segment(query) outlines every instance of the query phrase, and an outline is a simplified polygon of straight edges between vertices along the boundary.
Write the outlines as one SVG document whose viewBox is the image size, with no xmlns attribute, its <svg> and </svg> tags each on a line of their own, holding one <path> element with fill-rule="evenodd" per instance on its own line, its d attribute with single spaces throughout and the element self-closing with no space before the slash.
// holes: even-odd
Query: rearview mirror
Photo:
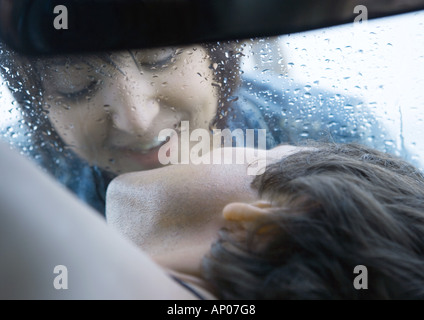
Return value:
<svg viewBox="0 0 424 320">
<path fill-rule="evenodd" d="M 45 54 L 130 49 L 187 44 L 278 35 L 304 31 L 346 23 L 424 9 L 424 0 L 12 0 L 11 0 L 0 0 L 0 37 L 15 50 L 30 54 Z"/>
</svg>

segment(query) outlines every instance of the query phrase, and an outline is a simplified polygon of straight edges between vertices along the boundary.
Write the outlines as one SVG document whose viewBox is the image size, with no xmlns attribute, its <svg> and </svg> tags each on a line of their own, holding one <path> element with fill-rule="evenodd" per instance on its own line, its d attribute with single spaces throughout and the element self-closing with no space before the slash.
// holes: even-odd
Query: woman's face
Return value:
<svg viewBox="0 0 424 320">
<path fill-rule="evenodd" d="M 246 172 L 250 164 L 235 164 L 236 149 L 233 149 L 231 164 L 174 165 L 158 169 L 135 173 L 124 174 L 112 181 L 108 190 L 106 204 L 106 214 L 108 223 L 145 251 L 156 258 L 164 258 L 174 266 L 182 260 L 185 265 L 188 259 L 194 256 L 198 261 L 210 249 L 210 245 L 217 239 L 218 232 L 225 224 L 223 210 L 229 203 L 253 203 L 260 200 L 257 191 L 252 188 L 251 184 L 254 178 Z M 285 145 L 268 151 L 266 157 L 268 164 L 301 150 L 302 148 Z M 232 153 L 227 153 L 222 149 L 215 149 L 212 153 L 215 158 L 217 153 L 222 159 L 222 164 Z"/>
<path fill-rule="evenodd" d="M 158 134 L 163 129 L 174 129 L 177 133 L 182 121 L 189 121 L 190 131 L 199 128 L 208 129 L 217 111 L 218 100 L 216 88 L 213 84 L 213 69 L 206 51 L 200 47 L 179 49 L 166 48 L 116 53 L 99 56 L 72 57 L 42 60 L 35 66 L 42 77 L 45 107 L 49 113 L 49 117 L 54 127 L 67 146 L 88 162 L 117 174 L 156 168 L 161 166 L 158 159 L 158 151 L 163 142 L 158 142 Z"/>
</svg>

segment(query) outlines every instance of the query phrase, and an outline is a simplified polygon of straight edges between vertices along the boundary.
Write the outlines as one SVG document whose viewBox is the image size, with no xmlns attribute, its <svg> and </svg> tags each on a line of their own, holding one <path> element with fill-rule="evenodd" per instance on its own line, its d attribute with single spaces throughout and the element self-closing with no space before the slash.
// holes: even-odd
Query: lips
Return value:
<svg viewBox="0 0 424 320">
<path fill-rule="evenodd" d="M 162 141 L 156 141 L 146 146 L 136 148 L 132 148 L 126 147 L 119 150 L 122 154 L 133 162 L 134 162 L 143 169 L 152 169 L 157 168 L 162 166 L 159 160 L 159 152 L 162 147 L 167 143 L 173 146 L 179 141 L 179 135 L 174 135 L 170 140 Z"/>
<path fill-rule="evenodd" d="M 147 150 L 139 151 L 135 151 L 128 149 L 124 150 L 123 152 L 125 156 L 142 167 L 146 169 L 152 169 L 161 166 L 160 162 L 159 161 L 159 151 L 163 144 L 162 144 L 158 146 Z"/>
<path fill-rule="evenodd" d="M 181 126 L 182 120 L 179 120 L 169 127 L 175 132 L 171 138 L 165 141 L 160 141 L 157 137 L 148 142 L 145 139 L 142 143 L 139 139 L 135 139 L 135 134 L 128 134 L 118 129 L 109 141 L 109 149 L 117 156 L 132 163 L 131 168 L 138 170 L 154 169 L 162 166 L 159 160 L 159 150 L 166 144 L 178 150 L 178 144 L 181 133 Z M 122 143 L 126 140 L 127 144 Z M 158 132 L 158 129 L 154 130 Z"/>
<path fill-rule="evenodd" d="M 151 153 L 151 151 L 159 147 L 159 148 L 167 142 L 165 141 L 155 141 L 151 143 L 142 147 L 138 148 L 134 150 L 133 151 L 137 153 L 143 154 L 147 154 Z"/>
</svg>

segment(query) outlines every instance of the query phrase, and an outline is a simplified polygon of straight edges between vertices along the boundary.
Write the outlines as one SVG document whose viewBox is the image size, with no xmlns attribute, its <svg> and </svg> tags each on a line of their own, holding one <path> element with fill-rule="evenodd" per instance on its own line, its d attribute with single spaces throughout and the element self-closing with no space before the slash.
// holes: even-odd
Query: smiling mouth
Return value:
<svg viewBox="0 0 424 320">
<path fill-rule="evenodd" d="M 180 123 L 175 124 L 173 129 L 175 133 L 170 137 L 169 137 L 164 141 L 160 141 L 157 137 L 150 142 L 141 144 L 133 143 L 132 145 L 122 146 L 117 146 L 114 148 L 116 153 L 117 152 L 123 155 L 134 162 L 138 164 L 143 166 L 143 168 L 152 169 L 161 166 L 159 159 L 159 151 L 165 144 L 169 143 L 173 145 L 178 142 L 181 135 L 181 121 Z"/>
<path fill-rule="evenodd" d="M 141 146 L 143 147 L 134 148 L 130 148 L 128 149 L 132 152 L 138 153 L 143 155 L 148 154 L 154 150 L 159 148 L 166 144 L 169 141 L 167 140 L 163 141 L 159 141 L 157 140 L 147 145 Z"/>
<path fill-rule="evenodd" d="M 152 169 L 157 168 L 162 166 L 159 160 L 159 151 L 165 144 L 169 143 L 173 144 L 178 143 L 179 139 L 178 140 L 179 135 L 174 135 L 174 136 L 164 141 L 159 141 L 157 140 L 147 145 L 140 146 L 134 147 L 130 147 L 120 148 L 120 152 L 126 157 L 137 164 L 142 166 L 143 169 Z"/>
<path fill-rule="evenodd" d="M 146 145 L 133 147 L 123 147 L 118 149 L 125 154 L 142 156 L 144 155 L 148 156 L 149 155 L 153 152 L 153 153 L 157 151 L 170 140 L 168 139 L 165 141 L 159 141 L 157 140 Z"/>
<path fill-rule="evenodd" d="M 151 169 L 156 168 L 160 166 L 159 155 L 160 148 L 167 142 L 160 142 L 160 144 L 152 144 L 142 149 L 140 148 L 134 149 L 136 148 L 131 148 L 121 149 L 121 151 L 125 157 L 140 166 L 140 169 Z"/>
<path fill-rule="evenodd" d="M 179 127 L 175 127 L 175 129 L 174 129 L 177 134 L 167 138 L 165 141 L 160 141 L 157 139 L 148 144 L 145 144 L 141 146 L 133 147 L 126 147 L 125 149 L 130 151 L 131 152 L 141 154 L 148 154 L 155 150 L 160 149 L 160 148 L 171 140 L 175 139 L 175 137 L 180 137 L 181 132 L 181 128 Z"/>
</svg>

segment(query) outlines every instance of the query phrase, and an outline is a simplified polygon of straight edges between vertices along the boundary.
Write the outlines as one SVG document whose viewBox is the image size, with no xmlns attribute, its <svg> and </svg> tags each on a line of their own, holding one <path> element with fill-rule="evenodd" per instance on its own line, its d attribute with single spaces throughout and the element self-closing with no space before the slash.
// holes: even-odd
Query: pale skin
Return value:
<svg viewBox="0 0 424 320">
<path fill-rule="evenodd" d="M 218 94 L 214 76 L 213 66 L 205 49 L 199 46 L 180 48 L 163 48 L 144 50 L 137 50 L 106 54 L 101 58 L 91 55 L 81 56 L 73 56 L 40 60 L 36 67 L 42 77 L 44 106 L 55 129 L 64 142 L 84 160 L 116 174 L 145 170 L 161 167 L 157 157 L 158 149 L 164 143 L 157 140 L 159 132 L 164 129 L 178 129 L 182 121 L 189 121 L 191 130 L 199 128 L 208 130 L 216 114 L 218 103 Z"/>
<path fill-rule="evenodd" d="M 228 221 L 254 220 L 258 215 L 266 214 L 271 204 L 263 201 L 250 186 L 253 177 L 246 175 L 247 165 L 179 165 L 138 173 L 124 175 L 113 182 L 108 194 L 108 215 L 109 225 L 88 207 L 28 161 L 1 144 L 0 168 L 2 176 L 0 183 L 2 210 L 0 216 L 0 298 L 5 299 L 197 299 L 192 293 L 168 276 L 173 273 L 187 282 L 209 299 L 215 298 L 208 285 L 201 280 L 199 273 L 200 261 L 216 238 L 216 232 Z M 69 289 L 60 291 L 53 289 L 54 271 L 56 265 L 66 265 L 69 271 Z M 269 159 L 278 159 L 300 149 L 285 146 L 269 151 Z M 181 187 L 181 180 L 186 184 L 186 192 Z M 148 204 L 140 207 L 143 198 Z M 149 195 L 143 187 L 152 191 Z M 148 219 L 153 223 L 143 223 Z M 175 230 L 170 227 L 175 223 Z"/>
</svg>

